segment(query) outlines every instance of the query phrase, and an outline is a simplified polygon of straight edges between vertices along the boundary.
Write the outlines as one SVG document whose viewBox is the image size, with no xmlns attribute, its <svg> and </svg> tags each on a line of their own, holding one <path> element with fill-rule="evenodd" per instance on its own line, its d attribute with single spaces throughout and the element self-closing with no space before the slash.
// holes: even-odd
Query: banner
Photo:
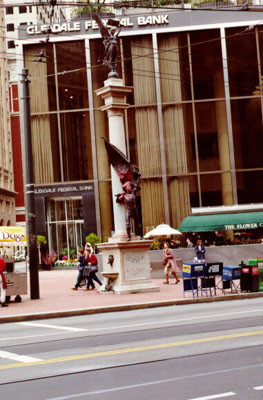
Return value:
<svg viewBox="0 0 263 400">
<path fill-rule="evenodd" d="M 25 246 L 27 245 L 25 229 L 23 227 L 15 226 L 0 226 L 0 246 Z"/>
</svg>

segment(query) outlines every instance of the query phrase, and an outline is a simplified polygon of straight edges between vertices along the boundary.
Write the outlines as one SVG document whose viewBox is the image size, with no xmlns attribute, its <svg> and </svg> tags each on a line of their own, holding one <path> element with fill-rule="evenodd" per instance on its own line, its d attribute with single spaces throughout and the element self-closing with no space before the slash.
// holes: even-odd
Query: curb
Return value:
<svg viewBox="0 0 263 400">
<path fill-rule="evenodd" d="M 178 299 L 144 303 L 124 304 L 123 305 L 107 306 L 82 309 L 64 310 L 50 311 L 30 314 L 12 315 L 13 316 L 0 317 L 0 323 L 8 323 L 17 322 L 60 318 L 93 314 L 115 312 L 127 311 L 170 306 L 176 306 L 200 303 L 206 303 L 236 300 L 258 298 L 263 297 L 263 292 L 256 292 L 254 293 L 250 293 L 228 294 L 223 296 L 211 297 L 190 298 Z"/>
</svg>

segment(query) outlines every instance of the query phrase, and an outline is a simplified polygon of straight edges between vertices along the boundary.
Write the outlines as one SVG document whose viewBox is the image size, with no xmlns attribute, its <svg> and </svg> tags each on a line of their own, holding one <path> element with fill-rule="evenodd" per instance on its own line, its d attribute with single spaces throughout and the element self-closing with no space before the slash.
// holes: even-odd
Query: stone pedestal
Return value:
<svg viewBox="0 0 263 400">
<path fill-rule="evenodd" d="M 114 242 L 102 243 L 96 246 L 102 251 L 103 272 L 104 281 L 100 291 L 103 292 L 112 292 L 118 294 L 126 294 L 130 293 L 159 291 L 160 289 L 155 283 L 150 280 L 151 276 L 151 272 L 149 254 L 149 249 L 152 241 L 144 240 L 135 240 L 128 242 Z"/>
</svg>

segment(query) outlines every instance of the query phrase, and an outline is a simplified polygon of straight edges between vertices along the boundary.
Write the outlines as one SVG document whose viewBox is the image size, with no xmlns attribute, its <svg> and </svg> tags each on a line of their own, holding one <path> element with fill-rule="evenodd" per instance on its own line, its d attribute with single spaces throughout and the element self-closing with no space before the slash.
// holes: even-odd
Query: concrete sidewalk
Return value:
<svg viewBox="0 0 263 400">
<path fill-rule="evenodd" d="M 263 292 L 231 294 L 230 292 L 224 295 L 219 292 L 218 296 L 208 297 L 200 297 L 194 300 L 191 292 L 186 292 L 186 297 L 183 296 L 183 291 L 182 278 L 179 284 L 174 285 L 174 279 L 170 279 L 170 285 L 163 285 L 163 279 L 157 279 L 153 280 L 160 286 L 160 292 L 144 293 L 138 293 L 123 295 L 118 295 L 111 293 L 100 293 L 95 290 L 86 291 L 82 288 L 76 291 L 70 289 L 74 286 L 77 274 L 76 270 L 53 270 L 49 271 L 39 271 L 40 295 L 40 299 L 34 300 L 30 300 L 30 292 L 22 297 L 22 303 L 15 303 L 13 297 L 7 308 L 0 308 L 0 323 L 50 318 L 106 312 L 128 310 L 172 305 L 189 304 L 199 302 L 205 302 L 231 300 L 246 298 L 263 297 Z"/>
</svg>

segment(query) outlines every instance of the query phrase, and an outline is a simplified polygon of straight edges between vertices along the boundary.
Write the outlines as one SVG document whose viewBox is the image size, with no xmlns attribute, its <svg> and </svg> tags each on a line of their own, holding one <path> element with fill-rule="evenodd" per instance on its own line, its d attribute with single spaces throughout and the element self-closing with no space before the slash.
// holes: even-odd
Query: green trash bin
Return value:
<svg viewBox="0 0 263 400">
<path fill-rule="evenodd" d="M 263 259 L 257 259 L 258 263 L 259 279 L 259 291 L 263 291 Z"/>
</svg>

